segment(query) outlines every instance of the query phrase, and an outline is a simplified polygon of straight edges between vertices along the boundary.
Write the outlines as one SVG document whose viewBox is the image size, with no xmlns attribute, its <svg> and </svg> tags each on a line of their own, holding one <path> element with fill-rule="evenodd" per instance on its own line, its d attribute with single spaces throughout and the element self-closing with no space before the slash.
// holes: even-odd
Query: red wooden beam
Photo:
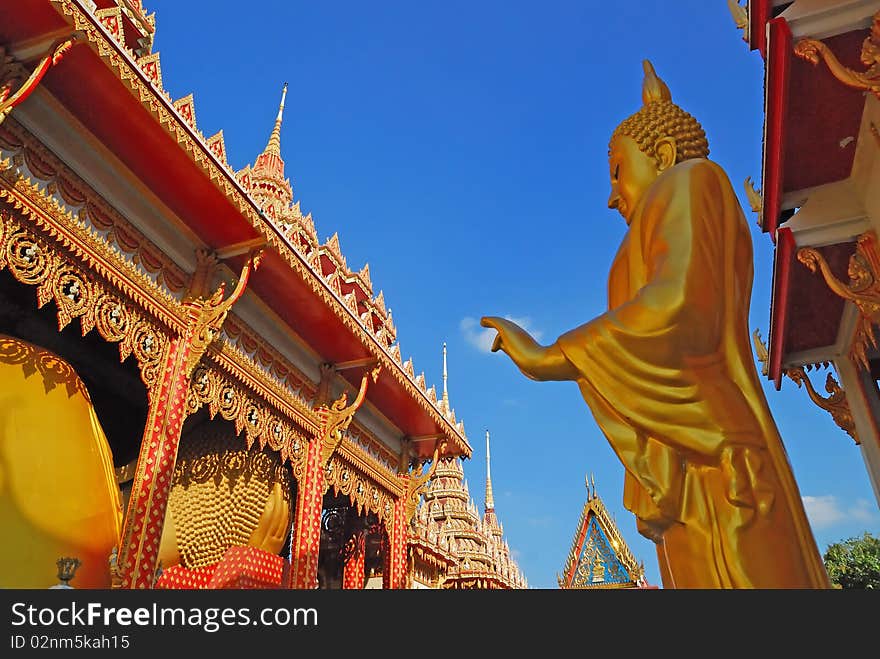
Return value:
<svg viewBox="0 0 880 659">
<path fill-rule="evenodd" d="M 769 22 L 768 39 L 768 53 L 766 65 L 765 98 L 764 152 L 762 182 L 763 192 L 762 229 L 770 234 L 771 238 L 775 243 L 783 192 L 784 156 L 790 70 L 792 51 L 792 35 L 786 19 L 776 18 Z"/>
<path fill-rule="evenodd" d="M 758 49 L 762 57 L 766 58 L 766 25 L 771 16 L 771 8 L 772 0 L 749 0 L 748 5 L 749 27 L 749 42 L 750 50 Z"/>
<path fill-rule="evenodd" d="M 791 270 L 792 263 L 795 259 L 796 245 L 792 232 L 788 227 L 779 228 L 774 260 L 774 271 L 773 294 L 771 305 L 770 334 L 769 341 L 769 378 L 773 380 L 777 390 L 781 389 L 781 381 L 783 373 L 782 364 L 785 348 L 785 339 L 787 331 L 788 307 L 788 301 L 790 292 Z"/>
</svg>

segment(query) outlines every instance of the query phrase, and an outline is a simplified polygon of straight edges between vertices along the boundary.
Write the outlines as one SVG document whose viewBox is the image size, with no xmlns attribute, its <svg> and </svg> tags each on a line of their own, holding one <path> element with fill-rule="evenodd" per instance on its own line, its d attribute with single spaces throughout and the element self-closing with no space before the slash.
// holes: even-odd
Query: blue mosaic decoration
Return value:
<svg viewBox="0 0 880 659">
<path fill-rule="evenodd" d="M 613 584 L 626 584 L 632 581 L 629 573 L 613 548 L 595 516 L 591 515 L 589 519 L 586 536 L 584 540 L 571 587 L 580 588 Z"/>
</svg>

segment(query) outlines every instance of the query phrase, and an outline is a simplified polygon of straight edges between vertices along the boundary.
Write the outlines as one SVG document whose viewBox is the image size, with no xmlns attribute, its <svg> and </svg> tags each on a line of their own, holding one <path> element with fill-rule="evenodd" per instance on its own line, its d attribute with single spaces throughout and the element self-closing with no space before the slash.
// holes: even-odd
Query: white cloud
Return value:
<svg viewBox="0 0 880 659">
<path fill-rule="evenodd" d="M 803 501 L 808 518 L 813 528 L 818 529 L 826 528 L 847 521 L 872 522 L 876 520 L 876 514 L 870 503 L 863 499 L 858 499 L 853 506 L 845 509 L 834 495 L 825 495 L 823 496 L 802 496 Z"/>
<path fill-rule="evenodd" d="M 830 494 L 825 496 L 803 496 L 803 501 L 808 518 L 811 524 L 815 528 L 821 528 L 832 526 L 845 518 L 845 513 L 839 509 L 836 498 Z"/>
<path fill-rule="evenodd" d="M 466 341 L 482 352 L 489 353 L 496 334 L 494 329 L 481 327 L 478 320 L 472 317 L 465 317 L 460 322 L 460 328 Z M 543 333 L 533 327 L 531 319 L 527 317 L 523 318 L 516 318 L 506 315 L 503 317 L 517 324 L 529 333 L 536 341 L 540 341 Z"/>
</svg>

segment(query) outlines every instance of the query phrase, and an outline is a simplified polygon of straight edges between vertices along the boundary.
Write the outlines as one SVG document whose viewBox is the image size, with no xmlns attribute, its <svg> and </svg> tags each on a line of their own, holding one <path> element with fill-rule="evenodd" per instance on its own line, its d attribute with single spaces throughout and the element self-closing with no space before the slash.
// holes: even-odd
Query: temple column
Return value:
<svg viewBox="0 0 880 659">
<path fill-rule="evenodd" d="M 343 589 L 363 589 L 365 580 L 364 564 L 365 558 L 365 532 L 362 530 L 355 532 L 350 536 L 345 545 L 343 558 L 344 562 L 343 575 Z"/>
<path fill-rule="evenodd" d="M 380 367 L 374 366 L 372 370 L 362 376 L 361 384 L 354 402 L 347 407 L 347 393 L 329 405 L 322 400 L 317 410 L 321 420 L 321 426 L 317 437 L 309 441 L 302 481 L 298 483 L 298 488 L 291 557 L 291 588 L 304 589 L 313 589 L 318 587 L 317 573 L 320 544 L 320 527 L 325 487 L 324 470 L 329 464 L 355 414 L 365 399 L 369 379 L 377 380 Z M 330 369 L 322 367 L 322 384 L 328 376 Z"/>
<path fill-rule="evenodd" d="M 308 442 L 306 460 L 302 478 L 297 484 L 297 492 L 292 543 L 290 575 L 291 579 L 290 587 L 296 589 L 315 589 L 318 585 L 317 575 L 320 544 L 320 525 L 323 506 L 324 482 L 324 473 L 321 461 L 321 444 L 316 438 Z"/>
<path fill-rule="evenodd" d="M 406 579 L 407 520 L 405 509 L 405 497 L 396 498 L 392 512 L 392 518 L 389 526 L 386 520 L 386 526 L 388 533 L 388 543 L 383 581 L 383 588 L 390 589 L 405 589 Z"/>
<path fill-rule="evenodd" d="M 228 299 L 223 300 L 224 286 L 220 286 L 212 295 L 205 294 L 217 262 L 216 258 L 201 250 L 198 254 L 198 266 L 185 303 L 188 323 L 185 332 L 170 341 L 163 358 L 162 374 L 158 385 L 150 392 L 148 415 L 115 565 L 113 579 L 115 586 L 128 589 L 145 589 L 153 586 L 157 569 L 158 554 L 183 421 L 191 374 L 221 327 L 233 303 L 241 297 L 251 272 L 259 263 L 259 255 L 253 255 L 245 264 L 235 290 Z"/>
<path fill-rule="evenodd" d="M 835 366 L 841 380 L 842 388 L 848 393 L 847 398 L 860 443 L 860 449 L 878 505 L 880 505 L 880 432 L 877 421 L 880 417 L 880 398 L 877 393 L 877 388 L 872 379 L 869 371 L 858 368 L 851 360 L 844 358 L 835 361 Z"/>
</svg>

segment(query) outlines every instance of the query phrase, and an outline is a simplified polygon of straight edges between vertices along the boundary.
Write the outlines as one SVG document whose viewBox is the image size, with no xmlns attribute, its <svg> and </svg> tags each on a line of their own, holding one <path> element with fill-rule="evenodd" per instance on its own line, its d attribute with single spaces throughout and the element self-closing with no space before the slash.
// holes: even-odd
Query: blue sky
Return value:
<svg viewBox="0 0 880 659">
<path fill-rule="evenodd" d="M 495 1 L 259 2 L 144 0 L 157 17 L 156 50 L 161 51 L 164 85 L 174 99 L 194 92 L 198 126 L 207 137 L 223 128 L 229 161 L 236 169 L 252 162 L 268 140 L 283 82 L 289 82 L 281 151 L 302 211 L 312 213 L 322 241 L 337 231 L 349 267 L 356 270 L 368 262 L 375 291 L 383 290 L 393 313 L 403 354 L 440 390 L 442 342 L 449 344 L 449 397 L 476 450 L 464 468 L 474 500 L 482 509 L 485 475 L 484 430 L 491 430 L 493 490 L 506 537 L 532 588 L 555 588 L 585 500 L 584 476 L 592 471 L 600 494 L 652 583 L 660 584 L 654 545 L 637 533 L 634 518 L 621 504 L 623 471 L 573 383 L 538 383 L 525 379 L 504 355 L 487 353 L 488 339 L 477 323 L 481 315 L 504 315 L 520 320 L 546 343 L 604 311 L 607 269 L 626 228 L 618 213 L 608 209 L 607 141 L 616 124 L 641 107 L 642 60 L 648 57 L 671 90 L 675 101 L 699 119 L 708 133 L 712 159 L 725 168 L 747 209 L 741 183 L 748 175 L 760 185 L 763 67 L 759 54 L 747 49 L 722 0 L 647 0 L 625 3 L 544 0 L 540 3 Z M 768 381 L 765 388 L 807 506 L 819 548 L 864 531 L 880 532 L 880 516 L 857 446 L 789 380 L 778 393 Z M 767 337 L 773 246 L 748 212 L 756 253 L 751 325 Z"/>
</svg>

